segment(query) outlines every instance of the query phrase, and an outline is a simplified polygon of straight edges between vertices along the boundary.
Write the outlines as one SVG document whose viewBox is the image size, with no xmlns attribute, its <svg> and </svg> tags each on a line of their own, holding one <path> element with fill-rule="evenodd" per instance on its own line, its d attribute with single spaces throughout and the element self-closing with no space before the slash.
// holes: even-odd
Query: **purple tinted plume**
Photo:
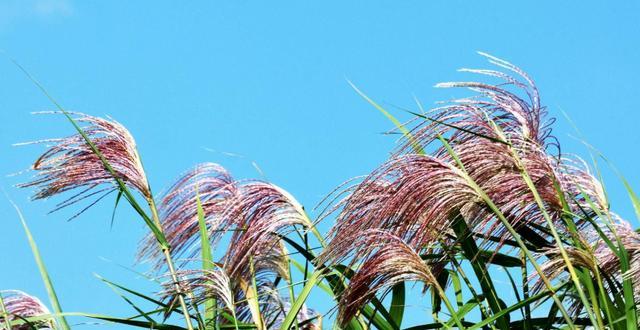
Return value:
<svg viewBox="0 0 640 330">
<path fill-rule="evenodd" d="M 32 181 L 19 185 L 19 187 L 36 187 L 33 199 L 43 199 L 69 191 L 78 189 L 76 194 L 57 205 L 54 211 L 91 197 L 96 198 L 89 206 L 94 204 L 108 194 L 118 189 L 114 179 L 98 157 L 79 133 L 68 137 L 44 140 L 29 143 L 45 144 L 49 148 L 33 163 L 32 168 L 36 173 Z M 136 143 L 131 135 L 124 126 L 113 120 L 108 120 L 77 113 L 74 119 L 81 124 L 85 124 L 83 130 L 110 164 L 117 175 L 128 186 L 140 192 L 144 197 L 151 198 L 145 174 L 136 149 Z"/>
<path fill-rule="evenodd" d="M 415 250 L 398 237 L 380 230 L 369 230 L 362 233 L 357 241 L 351 241 L 355 249 L 367 249 L 369 252 L 351 280 L 347 289 L 340 298 L 338 320 L 340 324 L 344 324 L 357 314 L 361 307 L 369 301 L 377 292 L 390 289 L 396 284 L 407 281 L 417 281 L 429 285 L 436 283 L 436 278 L 430 266 L 417 254 Z"/>
<path fill-rule="evenodd" d="M 11 322 L 16 322 L 24 319 L 25 318 L 49 314 L 51 313 L 47 308 L 38 298 L 29 295 L 21 291 L 15 290 L 7 290 L 5 291 L 0 291 L 0 295 L 2 295 L 2 300 L 8 314 Z M 33 322 L 30 324 L 12 324 L 11 330 L 25 330 L 34 328 L 38 329 L 54 329 L 53 320 L 43 320 L 45 321 Z M 0 326 L 6 326 L 4 319 L 0 316 Z"/>
<path fill-rule="evenodd" d="M 597 203 L 599 208 L 606 209 L 600 184 L 589 173 L 583 162 L 548 153 L 553 146 L 559 153 L 560 147 L 556 139 L 551 134 L 551 125 L 556 119 L 545 119 L 546 109 L 541 105 L 538 91 L 533 81 L 523 70 L 505 61 L 483 53 L 492 64 L 506 71 L 466 69 L 460 71 L 487 76 L 499 81 L 495 84 L 470 81 L 437 84 L 443 88 L 461 87 L 470 90 L 475 96 L 452 100 L 439 107 L 423 113 L 426 118 L 420 117 L 412 130 L 413 138 L 405 141 L 399 150 L 399 154 L 414 153 L 413 144 L 417 141 L 425 148 L 434 143 L 436 148 L 432 155 L 444 162 L 455 164 L 456 162 L 448 150 L 439 142 L 439 137 L 445 137 L 471 179 L 488 195 L 517 231 L 538 234 L 542 239 L 551 240 L 544 231 L 536 229 L 547 226 L 543 213 L 549 214 L 555 226 L 564 232 L 564 226 L 560 218 L 563 211 L 562 198 L 566 200 L 573 212 L 579 212 L 580 208 L 591 209 L 581 192 Z M 473 229 L 490 236 L 496 236 L 502 239 L 507 238 L 506 230 L 491 211 L 484 207 L 477 207 L 464 215 Z M 530 177 L 543 202 L 542 209 L 535 200 L 533 192 L 522 176 L 524 172 Z"/>
<path fill-rule="evenodd" d="M 231 313 L 235 313 L 235 308 L 234 295 L 232 288 L 231 280 L 223 269 L 218 268 L 213 270 L 180 270 L 178 276 L 180 280 L 178 288 L 173 282 L 164 283 L 165 290 L 160 294 L 164 300 L 169 300 L 182 292 L 190 292 L 190 297 L 196 305 L 200 305 L 206 300 L 210 298 L 214 298 L 218 300 L 218 308 L 223 307 L 228 309 Z"/>
<path fill-rule="evenodd" d="M 281 188 L 270 183 L 258 181 L 249 181 L 242 183 L 238 194 L 230 201 L 230 205 L 223 216 L 238 229 L 233 234 L 225 259 L 225 267 L 232 277 L 238 276 L 249 279 L 249 265 L 252 261 L 256 266 L 264 263 L 266 267 L 257 267 L 274 269 L 286 278 L 286 254 L 278 234 L 285 234 L 296 225 L 309 227 L 311 225 L 301 205 L 287 192 Z"/>
<path fill-rule="evenodd" d="M 366 254 L 366 245 L 359 247 L 352 244 L 367 230 L 382 230 L 399 237 L 417 250 L 422 250 L 437 241 L 450 231 L 450 221 L 456 210 L 466 210 L 478 202 L 479 198 L 463 177 L 461 171 L 454 166 L 435 157 L 424 155 L 407 154 L 395 157 L 384 164 L 352 189 L 347 198 L 340 202 L 342 208 L 330 233 L 331 240 L 326 249 L 319 257 L 320 262 L 340 263 L 350 256 L 355 256 L 352 262 L 359 260 Z"/>
<path fill-rule="evenodd" d="M 230 173 L 220 165 L 213 163 L 203 163 L 196 166 L 191 170 L 185 173 L 163 194 L 158 205 L 159 214 L 164 233 L 171 247 L 171 252 L 174 257 L 188 259 L 196 257 L 200 245 L 199 236 L 199 226 L 197 210 L 197 198 L 199 198 L 203 209 L 208 228 L 211 232 L 210 237 L 216 240 L 220 236 L 214 232 L 225 228 L 222 223 L 222 215 L 228 206 L 228 202 L 237 192 L 237 187 Z M 138 256 L 140 260 L 147 258 L 157 261 L 155 266 L 158 268 L 164 265 L 163 256 L 155 245 L 155 237 L 149 235 L 143 242 Z"/>
</svg>

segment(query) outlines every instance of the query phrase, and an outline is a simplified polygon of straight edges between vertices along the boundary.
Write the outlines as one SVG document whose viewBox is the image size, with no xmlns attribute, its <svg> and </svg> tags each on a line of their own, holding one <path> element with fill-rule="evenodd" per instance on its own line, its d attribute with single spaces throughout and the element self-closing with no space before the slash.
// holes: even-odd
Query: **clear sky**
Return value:
<svg viewBox="0 0 640 330">
<path fill-rule="evenodd" d="M 67 109 L 99 116 L 109 115 L 126 125 L 136 138 L 148 174 L 156 192 L 167 186 L 177 175 L 197 162 L 211 161 L 223 164 L 239 178 L 261 177 L 251 164 L 256 161 L 266 178 L 287 189 L 310 209 L 337 185 L 351 177 L 368 173 L 386 158 L 396 138 L 380 134 L 393 126 L 349 88 L 346 78 L 402 118 L 408 118 L 397 107 L 414 108 L 413 95 L 427 105 L 449 97 L 449 91 L 431 88 L 436 82 L 469 78 L 455 69 L 488 66 L 474 51 L 481 50 L 511 61 L 533 75 L 552 116 L 558 117 L 555 134 L 563 144 L 563 151 L 586 156 L 586 149 L 569 135 L 575 135 L 560 113 L 562 109 L 574 120 L 588 141 L 610 158 L 636 188 L 640 190 L 639 151 L 640 1 L 259 1 L 143 1 L 4 0 L 0 2 L 0 48 L 34 74 Z M 0 56 L 0 185 L 25 212 L 66 310 L 126 315 L 132 310 L 91 274 L 95 273 L 146 290 L 154 290 L 146 281 L 118 265 L 132 266 L 137 243 L 146 230 L 126 206 L 120 209 L 113 229 L 109 224 L 113 199 L 107 200 L 74 221 L 66 222 L 69 212 L 46 215 L 56 201 L 29 202 L 29 193 L 13 187 L 29 176 L 6 176 L 24 169 L 44 150 L 38 147 L 11 147 L 13 143 L 71 134 L 74 130 L 62 118 L 29 115 L 31 111 L 52 110 L 52 105 L 7 58 Z M 0 289 L 21 289 L 47 299 L 17 216 L 3 196 L 0 200 Z M 614 209 L 630 221 L 634 215 L 620 182 L 608 172 L 606 178 Z"/>
</svg>

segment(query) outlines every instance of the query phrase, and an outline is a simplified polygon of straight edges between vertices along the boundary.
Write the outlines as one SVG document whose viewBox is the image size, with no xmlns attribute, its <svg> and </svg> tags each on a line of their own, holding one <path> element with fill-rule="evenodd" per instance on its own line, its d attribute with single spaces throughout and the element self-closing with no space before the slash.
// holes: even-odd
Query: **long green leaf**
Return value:
<svg viewBox="0 0 640 330">
<path fill-rule="evenodd" d="M 391 304 L 389 309 L 389 313 L 396 326 L 401 329 L 405 306 L 405 283 L 403 282 L 394 286 L 392 290 L 392 295 Z"/>
<path fill-rule="evenodd" d="M 59 300 L 48 272 L 34 238 L 20 209 L 11 199 L 9 201 L 15 209 L 19 217 L 23 227 L 33 254 L 35 260 L 54 311 L 59 314 L 62 313 L 62 309 L 60 305 Z M 57 318 L 60 327 L 65 330 L 69 330 L 70 328 L 64 315 Z"/>
<path fill-rule="evenodd" d="M 470 262 L 482 289 L 485 299 L 487 299 L 488 304 L 494 315 L 499 313 L 501 311 L 501 307 L 498 301 L 498 296 L 494 284 L 489 276 L 487 267 L 482 258 L 478 258 L 479 252 L 480 251 L 463 217 L 459 215 L 455 217 L 453 224 L 453 229 L 461 246 L 466 258 Z M 508 323 L 505 317 L 497 318 L 496 326 L 501 329 L 508 330 Z"/>
<path fill-rule="evenodd" d="M 466 303 L 458 310 L 457 314 L 456 314 L 458 319 L 462 319 L 470 312 L 480 304 L 480 301 L 474 300 L 476 299 L 472 299 Z M 447 322 L 445 326 L 448 327 L 452 327 L 454 324 L 454 322 L 455 321 L 451 320 Z"/>
<path fill-rule="evenodd" d="M 324 275 L 325 270 L 321 269 L 315 271 L 307 281 L 299 294 L 297 298 L 293 303 L 284 320 L 280 328 L 282 330 L 286 330 L 290 329 L 295 321 L 297 321 L 297 316 L 300 310 L 303 306 L 311 291 L 313 287 L 317 285 L 317 283 L 321 281 Z"/>
<path fill-rule="evenodd" d="M 351 81 L 347 81 L 354 90 L 363 98 L 380 112 L 397 127 L 400 132 L 410 141 L 415 152 L 419 154 L 424 154 L 424 150 L 405 126 L 389 112 L 370 98 L 354 85 Z"/>
<path fill-rule="evenodd" d="M 393 329 L 393 328 L 389 314 L 384 308 L 385 307 L 380 308 L 380 313 L 373 313 L 372 307 L 368 305 L 363 308 L 362 313 L 365 317 L 369 318 L 369 321 L 375 324 L 382 329 Z M 323 265 L 318 265 L 315 258 L 315 255 L 287 236 L 276 234 L 284 241 L 295 249 L 313 265 L 318 270 L 327 268 Z M 328 273 L 323 277 L 329 284 L 329 288 L 335 300 L 344 290 L 345 288 L 342 278 L 334 273 Z M 343 277 L 348 279 L 352 274 L 348 273 L 352 270 L 345 267 L 334 266 L 333 269 Z M 352 329 L 363 329 L 355 318 L 349 322 L 348 327 Z M 389 317 L 387 320 L 380 317 Z M 376 296 L 371 300 L 376 301 Z M 319 287 L 321 282 L 318 282 Z M 377 305 L 382 307 L 382 304 Z"/>
<path fill-rule="evenodd" d="M 203 271 L 213 270 L 214 264 L 205 216 L 201 201 L 199 192 L 197 190 L 196 192 L 197 214 L 199 226 L 201 249 L 202 267 Z M 205 329 L 215 328 L 216 312 L 216 299 L 212 297 L 205 301 Z"/>
<path fill-rule="evenodd" d="M 106 281 L 102 281 L 108 286 L 119 296 L 128 304 L 134 309 L 143 317 L 149 322 L 153 324 L 154 324 L 158 323 L 150 317 L 148 313 L 146 313 L 139 307 L 130 299 L 119 291 L 119 289 L 113 285 L 112 285 Z M 102 279 L 101 275 L 95 274 L 94 274 L 98 279 Z"/>
<path fill-rule="evenodd" d="M 530 305 L 535 302 L 541 299 L 553 294 L 568 284 L 568 282 L 566 282 L 552 290 L 548 290 L 537 294 L 516 303 L 504 309 L 500 312 L 475 324 L 466 330 L 473 330 L 481 328 L 495 321 L 496 319 L 508 314 L 524 306 Z"/>
</svg>

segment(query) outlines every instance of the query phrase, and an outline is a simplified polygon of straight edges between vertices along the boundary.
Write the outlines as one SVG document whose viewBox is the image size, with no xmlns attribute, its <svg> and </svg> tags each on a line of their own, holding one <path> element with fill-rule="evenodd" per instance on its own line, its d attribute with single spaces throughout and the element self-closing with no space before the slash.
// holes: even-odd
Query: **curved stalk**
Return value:
<svg viewBox="0 0 640 330">
<path fill-rule="evenodd" d="M 172 280 L 175 284 L 176 291 L 178 295 L 178 300 L 184 316 L 186 325 L 188 330 L 193 330 L 193 326 L 191 320 L 184 297 L 184 294 L 181 289 L 179 284 L 177 275 L 175 270 L 175 266 L 171 255 L 169 247 L 167 245 L 159 244 L 165 258 L 167 266 L 169 270 Z M 153 222 L 160 232 L 162 232 L 162 227 L 159 218 L 156 205 L 153 198 L 147 198 L 147 202 L 151 210 Z"/>
</svg>

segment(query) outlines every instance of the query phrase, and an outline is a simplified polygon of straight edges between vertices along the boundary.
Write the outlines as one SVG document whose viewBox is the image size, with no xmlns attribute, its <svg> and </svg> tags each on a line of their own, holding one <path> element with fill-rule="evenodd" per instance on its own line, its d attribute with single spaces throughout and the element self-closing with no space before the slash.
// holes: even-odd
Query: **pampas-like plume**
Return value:
<svg viewBox="0 0 640 330">
<path fill-rule="evenodd" d="M 547 261 L 542 264 L 541 267 L 543 273 L 549 280 L 553 280 L 557 278 L 568 278 L 566 261 L 564 260 L 558 247 L 554 247 L 550 248 L 546 248 L 540 253 L 539 257 L 546 257 Z M 594 272 L 597 266 L 595 261 L 587 251 L 571 247 L 567 247 L 565 250 L 569 259 L 574 267 L 582 267 L 591 271 Z M 544 285 L 540 278 L 539 274 L 535 273 L 530 276 L 530 279 L 537 279 L 532 289 L 533 292 L 538 292 L 544 288 Z"/>
<path fill-rule="evenodd" d="M 349 286 L 340 298 L 338 320 L 340 324 L 344 324 L 354 317 L 361 307 L 365 304 L 378 292 L 382 290 L 388 290 L 396 284 L 407 281 L 418 281 L 428 285 L 437 284 L 436 277 L 429 265 L 422 260 L 415 250 L 398 237 L 382 230 L 369 230 L 362 233 L 358 239 L 352 242 L 354 249 L 365 248 L 370 251 L 363 263 L 351 279 Z"/>
<path fill-rule="evenodd" d="M 551 135 L 551 125 L 556 119 L 545 120 L 546 110 L 541 106 L 538 91 L 533 81 L 524 71 L 505 61 L 482 53 L 493 64 L 516 75 L 490 70 L 463 69 L 462 71 L 493 77 L 502 81 L 495 85 L 478 82 L 463 82 L 443 83 L 436 86 L 445 88 L 458 87 L 470 89 L 477 96 L 453 100 L 448 104 L 418 115 L 419 122 L 412 130 L 413 137 L 407 138 L 398 153 L 413 153 L 413 146 L 417 141 L 425 147 L 445 137 L 467 173 L 498 207 L 516 230 L 523 234 L 525 239 L 534 239 L 534 245 L 539 247 L 548 245 L 549 235 L 538 228 L 547 226 L 543 213 L 548 214 L 561 232 L 565 228 L 559 216 L 563 213 L 562 196 L 568 202 L 573 212 L 579 212 L 580 208 L 589 209 L 584 197 L 583 192 L 603 210 L 607 208 L 599 182 L 592 177 L 581 161 L 573 161 L 557 155 L 551 155 L 546 151 L 553 146 L 560 150 L 557 140 Z M 465 215 L 472 227 L 487 235 L 506 238 L 506 230 L 496 219 L 494 214 L 486 208 L 476 208 Z M 446 147 L 440 147 L 432 154 L 444 162 L 454 163 L 454 158 Z M 529 176 L 543 203 L 542 207 L 535 201 L 534 194 L 524 178 L 525 173 Z"/>
<path fill-rule="evenodd" d="M 191 257 L 197 252 L 199 232 L 196 195 L 200 199 L 210 239 L 214 247 L 226 233 L 232 232 L 227 250 L 221 261 L 222 268 L 229 278 L 237 305 L 239 318 L 248 315 L 257 323 L 259 318 L 256 306 L 250 304 L 247 300 L 254 299 L 278 277 L 288 279 L 287 253 L 279 235 L 284 235 L 297 224 L 308 228 L 311 224 L 302 207 L 288 192 L 273 184 L 256 180 L 234 181 L 225 169 L 215 164 L 202 164 L 184 175 L 167 191 L 159 204 L 161 222 L 166 235 L 172 246 L 172 254 L 183 256 L 189 252 Z M 139 255 L 158 260 L 156 264 L 161 265 L 159 254 L 154 254 L 153 237 L 147 237 L 143 242 Z M 206 299 L 206 290 L 194 293 L 195 299 L 202 300 Z M 207 279 L 201 279 L 195 282 L 205 283 Z M 255 282 L 257 294 L 251 285 Z"/>
<path fill-rule="evenodd" d="M 228 206 L 228 202 L 237 192 L 236 185 L 230 173 L 220 165 L 212 163 L 202 163 L 182 175 L 162 196 L 158 205 L 161 222 L 165 235 L 171 247 L 171 252 L 174 257 L 190 259 L 196 256 L 197 251 L 194 247 L 199 246 L 199 226 L 197 210 L 197 200 L 199 197 L 208 227 L 212 232 L 209 237 L 216 238 L 220 237 L 213 232 L 224 228 L 221 223 L 222 215 Z M 148 258 L 157 261 L 155 267 L 159 268 L 164 264 L 161 253 L 155 246 L 155 237 L 149 235 L 142 243 L 138 258 L 143 259 Z"/>
<path fill-rule="evenodd" d="M 232 279 L 239 277 L 250 283 L 252 262 L 254 270 L 270 269 L 286 278 L 285 253 L 278 234 L 283 234 L 285 229 L 294 225 L 311 226 L 310 222 L 306 216 L 302 207 L 287 191 L 273 184 L 256 180 L 234 181 L 227 171 L 219 165 L 209 163 L 198 165 L 195 169 L 184 174 L 165 194 L 159 204 L 161 222 L 165 233 L 172 247 L 172 254 L 184 256 L 187 252 L 192 257 L 196 251 L 199 232 L 196 192 L 200 199 L 211 240 L 214 245 L 228 232 L 233 232 L 229 246 L 224 258 L 224 268 Z M 153 237 L 147 237 L 141 246 L 139 256 L 159 259 L 159 255 L 155 253 Z"/>
<path fill-rule="evenodd" d="M 640 305 L 640 286 L 636 285 L 640 282 L 640 234 L 634 230 L 629 223 L 613 215 L 614 222 L 611 226 L 612 231 L 607 228 L 603 228 L 603 232 L 617 249 L 619 246 L 617 239 L 619 239 L 622 246 L 627 252 L 630 264 L 630 268 L 624 275 L 621 270 L 621 263 L 618 257 L 599 235 L 594 245 L 594 255 L 599 267 L 606 276 L 616 279 L 619 283 L 624 278 L 631 278 L 635 284 L 636 292 L 636 300 Z M 596 236 L 598 233 L 593 232 L 590 236 Z"/>
<path fill-rule="evenodd" d="M 239 193 L 231 200 L 228 208 L 223 217 L 230 220 L 238 228 L 233 234 L 225 259 L 225 267 L 232 277 L 239 276 L 246 279 L 251 279 L 250 263 L 253 263 L 256 269 L 273 269 L 283 277 L 287 279 L 285 250 L 283 244 L 277 234 L 284 234 L 286 228 L 292 228 L 296 225 L 308 227 L 311 225 L 301 205 L 287 192 L 281 188 L 270 183 L 258 181 L 243 182 L 239 189 Z"/>
<path fill-rule="evenodd" d="M 12 322 L 23 320 L 26 318 L 43 315 L 50 314 L 50 312 L 46 306 L 37 298 L 17 290 L 7 290 L 5 291 L 0 291 L 0 295 L 2 295 L 2 301 L 6 310 L 9 315 L 9 320 Z M 45 320 L 43 321 L 19 324 L 12 324 L 11 330 L 44 329 L 54 329 L 53 320 Z M 3 317 L 0 317 L 0 328 L 6 328 L 7 324 Z"/>
<path fill-rule="evenodd" d="M 500 79 L 496 85 L 478 82 L 439 83 L 437 87 L 460 87 L 470 89 L 477 96 L 454 100 L 442 106 L 416 116 L 411 122 L 414 126 L 391 158 L 359 183 L 342 190 L 347 196 L 330 207 L 328 213 L 340 210 L 336 222 L 330 233 L 331 240 L 326 250 L 319 257 L 320 262 L 339 263 L 350 260 L 352 265 L 364 260 L 366 266 L 375 269 L 375 263 L 384 266 L 391 253 L 379 253 L 370 245 L 353 243 L 369 230 L 382 230 L 400 239 L 408 247 L 420 253 L 437 243 L 447 244 L 449 230 L 454 215 L 461 214 L 474 234 L 487 237 L 483 244 L 498 244 L 496 252 L 511 235 L 486 198 L 490 199 L 516 232 L 536 250 L 546 249 L 553 256 L 554 238 L 548 227 L 553 225 L 560 234 L 568 234 L 562 216 L 568 213 L 592 216 L 608 208 L 601 185 L 590 173 L 582 161 L 571 159 L 560 154 L 560 147 L 551 133 L 551 125 L 555 119 L 545 120 L 546 110 L 541 104 L 537 88 L 530 77 L 520 69 L 506 61 L 484 54 L 492 63 L 516 76 L 493 70 L 461 70 Z M 575 223 L 579 229 L 584 228 L 585 223 L 578 218 Z M 426 156 L 417 150 L 416 144 L 430 153 Z M 593 210 L 589 201 L 595 202 L 597 210 Z M 554 146 L 558 153 L 554 155 L 549 152 Z M 357 299 L 357 293 L 348 299 Z"/>
<path fill-rule="evenodd" d="M 590 247 L 586 249 L 579 249 L 571 247 L 566 248 L 567 254 L 574 267 L 582 267 L 594 274 L 598 271 L 603 279 L 603 287 L 612 295 L 618 294 L 623 279 L 630 278 L 636 283 L 640 283 L 640 234 L 633 230 L 630 224 L 611 212 L 610 216 L 613 222 L 608 224 L 598 223 L 599 231 L 592 227 L 588 227 L 579 237 L 583 245 Z M 566 264 L 561 255 L 558 247 L 552 247 L 543 250 L 538 256 L 547 260 L 540 266 L 549 280 L 558 279 L 565 282 L 569 277 Z M 621 262 L 618 256 L 605 241 L 602 234 L 613 244 L 616 249 L 620 246 L 617 239 L 627 252 L 631 268 L 623 274 L 621 267 Z M 535 281 L 531 292 L 540 292 L 544 287 L 539 275 L 534 273 L 530 275 L 529 281 Z M 577 315 L 582 309 L 583 305 L 579 299 L 574 299 L 570 309 Z M 636 284 L 635 293 L 636 304 L 640 306 L 640 291 Z M 605 218 L 600 221 L 610 221 Z M 592 275 L 595 282 L 596 277 Z"/>
<path fill-rule="evenodd" d="M 69 137 L 37 141 L 28 143 L 46 144 L 49 149 L 36 160 L 31 168 L 37 173 L 32 181 L 18 185 L 23 188 L 30 187 L 38 188 L 32 199 L 45 199 L 64 192 L 79 189 L 78 193 L 58 204 L 54 211 L 91 197 L 97 196 L 95 200 L 77 214 L 81 213 L 118 188 L 112 175 L 104 166 L 99 158 L 80 134 L 76 134 Z M 136 148 L 136 144 L 133 138 L 126 128 L 116 121 L 75 113 L 75 122 L 87 124 L 82 128 L 85 133 L 110 164 L 118 177 L 127 185 L 138 191 L 147 198 L 151 197 L 146 177 Z"/>
<path fill-rule="evenodd" d="M 449 231 L 451 218 L 456 210 L 469 208 L 480 200 L 473 190 L 462 177 L 460 170 L 448 163 L 427 155 L 416 155 L 410 154 L 396 157 L 384 164 L 356 186 L 348 197 L 341 202 L 343 206 L 335 224 L 330 233 L 332 239 L 327 248 L 318 258 L 323 262 L 338 263 L 355 254 L 357 261 L 368 252 L 359 249 L 368 249 L 366 245 L 353 246 L 352 242 L 358 240 L 362 233 L 372 229 L 384 230 L 400 238 L 416 249 L 420 249 L 433 243 Z"/>
<path fill-rule="evenodd" d="M 212 270 L 183 270 L 178 272 L 178 277 L 180 281 L 177 286 L 171 282 L 162 284 L 166 288 L 161 294 L 164 300 L 169 300 L 176 296 L 181 292 L 187 292 L 191 293 L 190 297 L 195 301 L 192 302 L 198 305 L 210 298 L 215 298 L 222 303 L 222 307 L 225 307 L 231 311 L 232 315 L 235 314 L 234 294 L 232 290 L 231 280 L 223 269 L 219 268 Z"/>
</svg>

